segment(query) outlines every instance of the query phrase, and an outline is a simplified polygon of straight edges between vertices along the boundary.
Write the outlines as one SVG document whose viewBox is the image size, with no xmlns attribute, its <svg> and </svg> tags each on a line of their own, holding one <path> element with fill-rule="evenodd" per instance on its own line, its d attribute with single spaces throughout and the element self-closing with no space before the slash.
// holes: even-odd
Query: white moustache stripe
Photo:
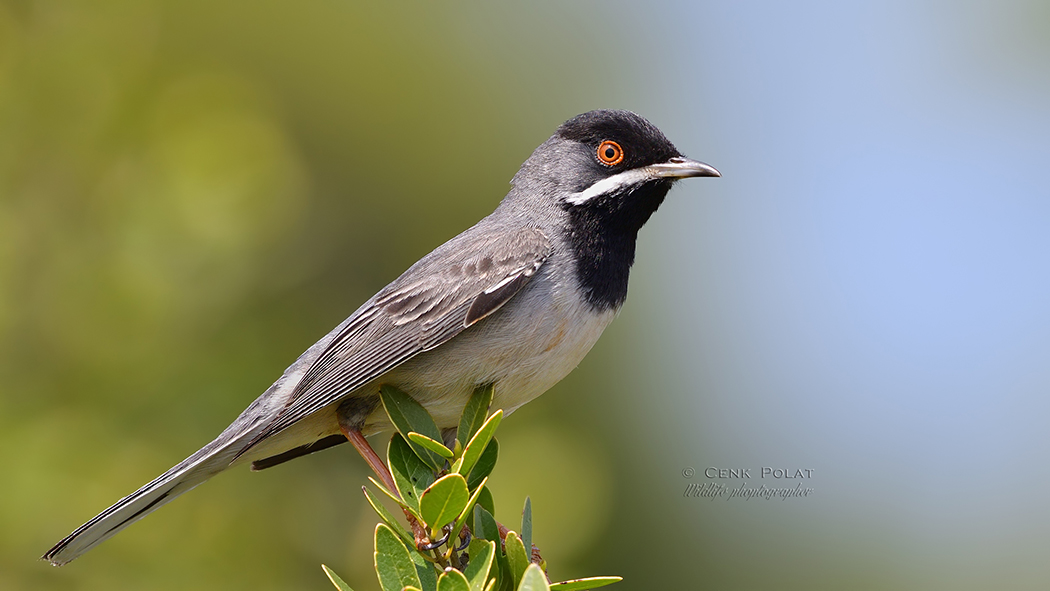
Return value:
<svg viewBox="0 0 1050 591">
<path fill-rule="evenodd" d="M 583 191 L 571 194 L 566 200 L 569 204 L 579 205 L 599 196 L 616 193 L 624 188 L 640 184 L 657 177 L 649 167 L 643 167 L 629 170 L 598 181 Z"/>
</svg>

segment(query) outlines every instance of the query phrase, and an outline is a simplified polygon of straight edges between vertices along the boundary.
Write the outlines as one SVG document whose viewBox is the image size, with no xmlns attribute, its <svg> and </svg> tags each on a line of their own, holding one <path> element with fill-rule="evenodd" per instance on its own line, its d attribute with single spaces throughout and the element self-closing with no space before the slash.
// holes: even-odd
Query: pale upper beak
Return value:
<svg viewBox="0 0 1050 591">
<path fill-rule="evenodd" d="M 653 177 L 677 179 L 695 177 L 721 177 L 720 173 L 713 167 L 705 163 L 683 157 L 673 157 L 664 163 L 656 164 L 644 167 Z"/>
<path fill-rule="evenodd" d="M 569 195 L 565 200 L 571 204 L 576 205 L 584 203 L 595 197 L 611 193 L 657 179 L 668 179 L 673 180 L 692 177 L 721 177 L 720 173 L 714 168 L 704 163 L 683 157 L 676 156 L 663 163 L 650 165 L 628 170 L 600 180 L 582 191 Z"/>
</svg>

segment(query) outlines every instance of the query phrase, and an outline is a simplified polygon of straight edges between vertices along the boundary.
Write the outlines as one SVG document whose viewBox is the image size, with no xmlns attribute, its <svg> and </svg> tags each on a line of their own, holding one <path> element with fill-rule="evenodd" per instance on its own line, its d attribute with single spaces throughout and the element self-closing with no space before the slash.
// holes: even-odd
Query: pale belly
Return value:
<svg viewBox="0 0 1050 591">
<path fill-rule="evenodd" d="M 508 414 L 546 391 L 576 368 L 615 316 L 614 312 L 595 313 L 581 308 L 565 307 L 539 317 L 517 314 L 496 316 L 475 331 L 468 329 L 438 349 L 421 354 L 384 376 L 380 381 L 399 387 L 426 407 L 440 428 L 456 427 L 465 404 L 474 390 L 480 384 L 495 383 L 492 410 L 501 409 Z M 366 423 L 366 432 L 380 431 L 390 427 L 385 414 L 380 408 Z"/>
</svg>

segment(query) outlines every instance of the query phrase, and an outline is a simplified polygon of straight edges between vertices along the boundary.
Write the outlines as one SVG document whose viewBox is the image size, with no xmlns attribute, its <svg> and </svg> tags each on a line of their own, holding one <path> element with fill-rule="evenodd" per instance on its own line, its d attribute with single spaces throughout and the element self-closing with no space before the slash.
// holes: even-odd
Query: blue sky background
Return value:
<svg viewBox="0 0 1050 591">
<path fill-rule="evenodd" d="M 786 561 L 789 585 L 834 565 L 862 563 L 871 588 L 1037 588 L 1048 579 L 1045 533 L 1050 517 L 1046 504 L 1050 359 L 1050 198 L 1044 165 L 1050 158 L 1050 42 L 1047 7 L 1036 3 L 723 3 L 678 6 L 664 45 L 647 57 L 668 56 L 674 76 L 663 99 L 673 136 L 685 152 L 718 165 L 725 178 L 680 187 L 645 232 L 629 311 L 640 335 L 648 324 L 660 329 L 623 348 L 645 360 L 647 372 L 629 372 L 636 389 L 656 385 L 673 396 L 654 396 L 646 429 L 677 452 L 664 467 L 669 479 L 684 466 L 814 467 L 815 498 L 724 510 L 690 500 L 677 507 L 706 526 L 693 534 L 718 536 L 711 550 L 731 564 Z M 709 563 L 730 587 L 736 578 L 712 556 Z M 753 583 L 774 584 L 776 576 L 747 575 Z M 682 93 L 693 100 L 670 105 Z"/>
</svg>

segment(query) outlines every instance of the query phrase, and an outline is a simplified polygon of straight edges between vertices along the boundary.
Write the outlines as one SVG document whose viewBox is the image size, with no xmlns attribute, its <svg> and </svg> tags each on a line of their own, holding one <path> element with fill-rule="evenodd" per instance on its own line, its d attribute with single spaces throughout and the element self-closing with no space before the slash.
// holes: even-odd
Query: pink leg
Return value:
<svg viewBox="0 0 1050 591">
<path fill-rule="evenodd" d="M 370 445 L 363 434 L 359 429 L 348 428 L 340 424 L 340 430 L 367 463 L 383 484 L 395 495 L 399 494 L 392 475 L 386 465 Z M 429 541 L 427 534 L 422 526 L 409 511 L 404 510 L 406 518 L 412 529 L 417 548 L 425 546 Z"/>
</svg>

